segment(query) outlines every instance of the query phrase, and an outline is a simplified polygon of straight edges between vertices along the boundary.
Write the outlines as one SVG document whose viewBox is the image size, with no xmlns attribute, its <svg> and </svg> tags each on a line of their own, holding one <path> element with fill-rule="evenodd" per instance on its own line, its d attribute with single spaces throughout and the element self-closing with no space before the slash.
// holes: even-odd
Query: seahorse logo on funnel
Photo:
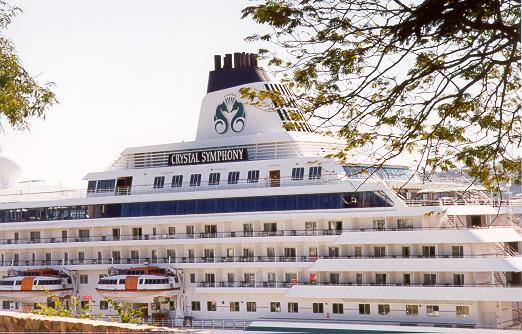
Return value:
<svg viewBox="0 0 522 334">
<path fill-rule="evenodd" d="M 243 104 L 237 101 L 235 94 L 227 94 L 224 98 L 223 102 L 217 106 L 216 111 L 214 118 L 214 123 L 215 131 L 220 134 L 227 132 L 229 127 L 232 131 L 237 133 L 243 130 L 245 123 L 245 116 L 246 116 Z"/>
</svg>

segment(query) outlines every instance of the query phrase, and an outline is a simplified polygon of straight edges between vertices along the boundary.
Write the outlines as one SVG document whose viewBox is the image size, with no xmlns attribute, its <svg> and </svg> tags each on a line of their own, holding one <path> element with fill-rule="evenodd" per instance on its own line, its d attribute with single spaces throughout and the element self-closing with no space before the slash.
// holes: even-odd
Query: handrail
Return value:
<svg viewBox="0 0 522 334">
<path fill-rule="evenodd" d="M 43 259 L 29 260 L 7 260 L 0 262 L 0 266 L 51 266 L 86 265 L 117 264 L 148 264 L 203 263 L 231 263 L 235 262 L 250 263 L 260 262 L 301 263 L 310 263 L 319 260 L 360 259 L 366 260 L 371 259 L 435 259 L 446 258 L 450 259 L 461 258 L 496 258 L 519 257 L 522 255 L 509 256 L 498 254 L 479 254 L 468 256 L 453 256 L 449 255 L 427 256 L 417 255 L 406 257 L 397 255 L 377 256 L 353 256 L 349 255 L 335 256 L 322 255 L 318 256 L 237 256 L 230 257 L 224 256 L 208 256 L 190 257 L 186 256 L 180 257 L 152 257 L 130 258 L 126 257 L 114 258 L 104 258 L 100 259 L 96 258 L 47 260 Z"/>
<path fill-rule="evenodd" d="M 479 284 L 465 284 L 443 283 L 432 284 L 416 283 L 407 284 L 401 283 L 392 283 L 388 282 L 384 283 L 380 283 L 372 282 L 368 283 L 346 282 L 336 282 L 332 283 L 328 282 L 278 282 L 254 281 L 250 282 L 240 281 L 235 282 L 219 281 L 214 282 L 200 282 L 196 283 L 196 287 L 209 288 L 290 288 L 294 286 L 332 286 L 336 287 L 349 286 L 369 286 L 373 287 L 377 286 L 396 287 L 425 287 L 429 288 L 434 287 L 483 287 L 509 287 L 520 288 L 520 286 L 514 286 L 507 284 L 501 286 L 487 282 Z"/>
<path fill-rule="evenodd" d="M 203 191 L 249 189 L 284 187 L 335 184 L 340 184 L 344 182 L 337 177 L 337 173 L 324 173 L 319 177 L 305 178 L 296 180 L 291 177 L 269 178 L 260 178 L 255 182 L 251 182 L 247 179 L 238 179 L 237 182 L 228 183 L 228 179 L 223 179 L 217 184 L 207 181 L 201 181 L 197 185 L 193 185 L 189 182 L 183 182 L 181 186 L 173 186 L 166 182 L 161 188 L 153 184 L 135 185 L 131 187 L 115 187 L 111 188 L 90 190 L 80 189 L 67 189 L 55 191 L 27 192 L 20 192 L 8 194 L 0 194 L 0 203 L 10 203 L 37 200 L 54 200 L 76 198 L 137 195 L 148 194 L 173 193 Z"/>
<path fill-rule="evenodd" d="M 298 236 L 302 237 L 329 236 L 335 236 L 347 232 L 365 232 L 388 231 L 407 231 L 430 230 L 441 230 L 454 229 L 454 227 L 416 227 L 394 228 L 368 228 L 336 229 L 296 230 L 290 229 L 271 231 L 239 231 L 215 232 L 205 233 L 206 232 L 191 233 L 161 234 L 125 235 L 116 236 L 108 235 L 56 237 L 23 238 L 15 239 L 10 238 L 4 239 L 0 239 L 0 245 L 5 244 L 19 245 L 20 244 L 36 244 L 45 243 L 49 244 L 62 243 L 102 242 L 109 241 L 127 241 L 150 240 L 189 239 L 239 238 L 240 237 L 250 238 L 259 237 L 287 237 Z M 493 225 L 486 227 L 459 228 L 459 230 L 463 230 L 467 229 L 472 230 L 494 228 L 508 228 L 512 226 L 507 224 L 505 225 Z"/>
</svg>

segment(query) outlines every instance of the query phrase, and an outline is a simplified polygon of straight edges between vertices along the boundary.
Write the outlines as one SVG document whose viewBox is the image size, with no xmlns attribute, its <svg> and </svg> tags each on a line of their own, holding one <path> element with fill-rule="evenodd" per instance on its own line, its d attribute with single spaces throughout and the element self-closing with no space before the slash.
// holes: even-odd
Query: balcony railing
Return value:
<svg viewBox="0 0 522 334">
<path fill-rule="evenodd" d="M 515 287 L 520 288 L 520 286 L 514 286 L 507 284 L 500 285 L 497 283 L 486 282 L 479 284 L 464 284 L 442 283 L 433 284 L 413 283 L 409 284 L 399 283 L 377 283 L 373 282 L 367 283 L 345 282 L 337 282 L 333 283 L 327 282 L 317 282 L 313 283 L 309 282 L 268 282 L 264 281 L 244 282 L 245 281 L 237 282 L 218 281 L 220 282 L 200 282 L 196 283 L 196 287 L 205 288 L 290 288 L 294 286 L 331 286 L 335 287 L 352 286 L 383 287 L 381 286 L 396 287 L 425 287 L 429 288 L 434 287 L 456 287 L 460 288 L 465 287 Z"/>
<path fill-rule="evenodd" d="M 163 187 L 154 186 L 154 184 L 138 185 L 133 185 L 131 188 L 127 187 L 122 187 L 103 189 L 86 190 L 82 189 L 68 189 L 56 191 L 32 192 L 17 191 L 16 193 L 0 195 L 0 203 L 32 201 L 43 201 L 103 196 L 121 196 L 143 194 L 151 194 L 172 193 L 206 191 L 227 190 L 250 189 L 281 187 L 306 186 L 315 185 L 340 184 L 344 182 L 334 173 L 324 173 L 320 178 L 304 178 L 301 180 L 295 180 L 290 177 L 270 178 L 260 178 L 254 181 L 245 179 L 240 179 L 233 183 L 228 183 L 227 179 L 221 180 L 219 184 L 214 184 L 207 181 L 201 181 L 196 185 L 189 182 L 185 182 L 180 186 L 172 186 L 166 179 Z"/>
<path fill-rule="evenodd" d="M 405 257 L 399 255 L 379 256 L 353 256 L 349 255 L 339 256 L 330 256 L 326 255 L 320 256 L 215 256 L 191 257 L 187 256 L 181 257 L 144 257 L 138 258 L 128 257 L 120 258 L 70 259 L 48 260 L 10 260 L 0 261 L 0 266 L 36 266 L 89 265 L 112 264 L 175 264 L 198 263 L 296 263 L 310 263 L 322 259 L 334 260 L 349 259 L 395 259 L 436 258 L 493 258 L 497 257 L 502 258 L 508 257 L 507 255 L 495 254 L 479 254 L 481 255 L 463 256 L 440 255 L 436 256 L 426 256 L 420 255 Z"/>
<path fill-rule="evenodd" d="M 109 235 L 87 236 L 56 237 L 38 238 L 0 239 L 0 245 L 5 244 L 35 244 L 44 243 L 48 244 L 61 243 L 76 243 L 89 242 L 112 241 L 154 240 L 183 239 L 202 239 L 225 238 L 237 238 L 241 237 L 252 238 L 275 237 L 290 237 L 297 236 L 301 237 L 328 236 L 333 236 L 340 235 L 345 232 L 364 232 L 387 231 L 439 230 L 444 229 L 452 229 L 443 227 L 406 227 L 402 228 L 365 228 L 341 229 L 289 230 L 265 231 L 239 231 L 200 233 L 155 234 L 132 235 L 123 235 L 115 236 Z M 510 228 L 511 224 L 499 224 L 486 227 L 480 226 L 469 228 L 471 230 L 489 228 Z M 458 230 L 463 230 L 467 228 L 461 228 Z"/>
</svg>

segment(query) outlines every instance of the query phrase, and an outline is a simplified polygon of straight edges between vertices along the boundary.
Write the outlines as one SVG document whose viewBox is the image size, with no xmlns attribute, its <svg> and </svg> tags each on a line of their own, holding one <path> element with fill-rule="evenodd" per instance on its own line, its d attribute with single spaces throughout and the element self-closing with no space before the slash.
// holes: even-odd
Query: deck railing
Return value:
<svg viewBox="0 0 522 334">
<path fill-rule="evenodd" d="M 75 243 L 94 242 L 125 241 L 152 240 L 187 239 L 209 239 L 232 238 L 253 238 L 276 237 L 304 237 L 327 236 L 337 236 L 347 232 L 364 232 L 387 231 L 409 231 L 424 230 L 428 231 L 453 228 L 439 227 L 427 227 L 375 228 L 332 229 L 298 230 L 291 229 L 271 231 L 238 231 L 198 233 L 155 234 L 131 235 L 121 235 L 117 236 L 107 235 L 83 236 L 23 238 L 16 239 L 10 238 L 5 239 L 0 239 L 0 245 L 43 244 Z M 511 224 L 499 224 L 483 227 L 479 226 L 468 229 L 472 230 L 490 228 L 508 228 L 513 226 Z M 460 230 L 467 229 L 463 226 Z"/>
<path fill-rule="evenodd" d="M 433 284 L 429 283 L 411 283 L 407 284 L 401 283 L 392 283 L 388 282 L 384 283 L 368 282 L 370 283 L 344 282 L 283 282 L 269 282 L 263 281 L 243 282 L 245 281 L 235 282 L 219 281 L 217 282 L 200 282 L 196 283 L 196 287 L 205 288 L 284 288 L 286 289 L 295 286 L 331 286 L 335 287 L 350 286 L 362 286 L 373 287 L 377 286 L 398 287 L 459 287 L 457 288 L 466 287 L 498 287 L 500 285 L 489 282 L 486 282 L 478 284 L 465 284 L 443 283 L 437 283 Z M 520 286 L 513 286 L 509 284 L 505 284 L 499 287 L 512 287 L 520 288 Z"/>
<path fill-rule="evenodd" d="M 514 255 L 510 255 L 495 253 L 489 253 L 487 254 L 481 254 L 464 256 L 442 255 L 429 256 L 419 255 L 402 256 L 398 255 L 374 256 L 357 256 L 349 255 L 331 256 L 327 255 L 313 256 L 226 256 L 172 257 L 147 257 L 135 258 L 129 257 L 115 258 L 95 258 L 47 260 L 43 259 L 29 260 L 8 260 L 0 261 L 0 266 L 52 266 L 91 265 L 138 264 L 142 265 L 153 264 L 185 264 L 196 263 L 200 264 L 205 263 L 265 263 L 309 263 L 324 259 L 329 260 L 354 259 L 368 260 L 375 259 L 410 259 L 473 258 L 497 258 L 520 257 L 520 254 Z"/>
</svg>

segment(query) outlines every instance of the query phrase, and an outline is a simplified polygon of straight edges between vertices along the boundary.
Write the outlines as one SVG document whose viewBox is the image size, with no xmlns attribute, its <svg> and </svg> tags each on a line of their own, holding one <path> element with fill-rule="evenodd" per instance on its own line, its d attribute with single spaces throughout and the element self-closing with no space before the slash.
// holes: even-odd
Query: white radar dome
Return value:
<svg viewBox="0 0 522 334">
<path fill-rule="evenodd" d="M 21 168 L 12 160 L 2 155 L 0 150 L 0 189 L 11 187 L 15 185 L 17 181 L 21 174 Z"/>
</svg>

